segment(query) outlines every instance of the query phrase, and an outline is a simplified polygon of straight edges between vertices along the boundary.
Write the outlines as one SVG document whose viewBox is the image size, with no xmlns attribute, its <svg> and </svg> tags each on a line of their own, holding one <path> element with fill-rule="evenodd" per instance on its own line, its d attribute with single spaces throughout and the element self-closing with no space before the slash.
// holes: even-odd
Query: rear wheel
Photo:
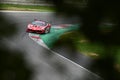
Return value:
<svg viewBox="0 0 120 80">
<path fill-rule="evenodd" d="M 45 33 L 49 33 L 50 32 L 50 28 L 48 26 L 45 30 Z"/>
</svg>

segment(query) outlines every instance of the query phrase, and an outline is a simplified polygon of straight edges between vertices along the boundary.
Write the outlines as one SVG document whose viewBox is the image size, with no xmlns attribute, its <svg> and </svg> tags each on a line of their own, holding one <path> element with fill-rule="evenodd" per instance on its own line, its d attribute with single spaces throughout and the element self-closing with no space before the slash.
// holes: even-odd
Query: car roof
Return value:
<svg viewBox="0 0 120 80">
<path fill-rule="evenodd" d="M 37 21 L 33 21 L 32 24 L 34 25 L 45 26 L 47 23 L 43 21 L 39 20 L 35 20 Z"/>
</svg>

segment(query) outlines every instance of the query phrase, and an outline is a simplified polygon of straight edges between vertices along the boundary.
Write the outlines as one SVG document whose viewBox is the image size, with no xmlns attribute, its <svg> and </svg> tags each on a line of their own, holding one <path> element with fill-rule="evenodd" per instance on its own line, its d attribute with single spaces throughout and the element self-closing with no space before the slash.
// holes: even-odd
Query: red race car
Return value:
<svg viewBox="0 0 120 80">
<path fill-rule="evenodd" d="M 28 24 L 26 32 L 35 33 L 49 33 L 51 28 L 51 24 L 48 23 L 44 21 L 38 20 L 33 21 L 32 23 Z"/>
</svg>

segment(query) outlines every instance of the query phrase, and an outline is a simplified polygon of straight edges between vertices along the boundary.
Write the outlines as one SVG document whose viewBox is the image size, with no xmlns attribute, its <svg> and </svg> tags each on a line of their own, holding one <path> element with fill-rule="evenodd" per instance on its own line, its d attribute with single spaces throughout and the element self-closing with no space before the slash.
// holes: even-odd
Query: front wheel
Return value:
<svg viewBox="0 0 120 80">
<path fill-rule="evenodd" d="M 50 28 L 48 26 L 45 30 L 45 33 L 49 33 L 50 32 Z"/>
</svg>

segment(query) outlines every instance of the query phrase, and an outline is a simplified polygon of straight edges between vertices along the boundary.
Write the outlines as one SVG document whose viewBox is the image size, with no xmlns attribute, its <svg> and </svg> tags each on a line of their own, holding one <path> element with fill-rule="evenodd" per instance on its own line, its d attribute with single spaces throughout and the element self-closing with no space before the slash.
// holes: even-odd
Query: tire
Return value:
<svg viewBox="0 0 120 80">
<path fill-rule="evenodd" d="M 50 28 L 48 26 L 45 30 L 45 34 L 50 32 Z"/>
</svg>

